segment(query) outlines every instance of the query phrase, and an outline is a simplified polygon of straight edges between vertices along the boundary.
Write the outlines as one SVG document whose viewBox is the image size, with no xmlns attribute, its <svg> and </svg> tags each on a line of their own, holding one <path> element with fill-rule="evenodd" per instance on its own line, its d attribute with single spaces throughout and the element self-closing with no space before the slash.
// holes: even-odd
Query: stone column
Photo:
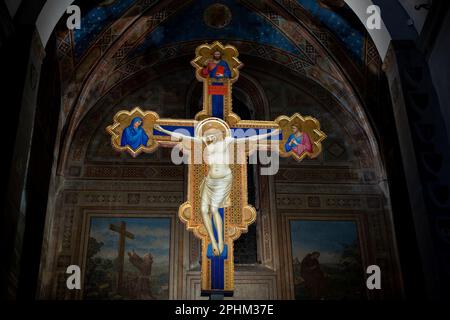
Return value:
<svg viewBox="0 0 450 320">
<path fill-rule="evenodd" d="M 9 78 L 12 84 L 6 85 L 17 93 L 9 92 L 8 105 L 4 105 L 2 121 L 10 134 L 4 137 L 12 141 L 11 145 L 7 150 L 3 150 L 5 158 L 12 159 L 9 166 L 5 167 L 6 185 L 5 200 L 1 241 L 7 245 L 6 249 L 2 256 L 2 263 L 5 267 L 3 271 L 7 282 L 7 296 L 12 299 L 16 297 L 21 267 L 22 249 L 26 222 L 27 202 L 27 194 L 26 189 L 29 172 L 29 163 L 34 126 L 40 75 L 42 63 L 45 56 L 45 52 L 39 36 L 35 28 L 27 28 L 16 33 L 13 37 L 21 39 L 21 47 L 10 46 L 5 49 L 9 54 L 10 61 L 5 61 L 12 66 L 7 67 L 3 76 L 5 80 Z M 27 53 L 21 61 L 20 57 L 23 52 Z M 7 113 L 9 108 L 11 112 Z"/>
<path fill-rule="evenodd" d="M 402 158 L 408 189 L 409 197 L 421 260 L 416 262 L 421 264 L 424 273 L 427 296 L 433 299 L 450 297 L 450 231 L 450 203 L 449 199 L 450 177 L 450 154 L 449 139 L 442 114 L 425 57 L 417 48 L 413 41 L 392 41 L 384 65 L 384 69 L 388 79 Z M 402 228 L 397 222 L 396 228 Z M 405 208 L 410 204 L 405 203 Z"/>
</svg>

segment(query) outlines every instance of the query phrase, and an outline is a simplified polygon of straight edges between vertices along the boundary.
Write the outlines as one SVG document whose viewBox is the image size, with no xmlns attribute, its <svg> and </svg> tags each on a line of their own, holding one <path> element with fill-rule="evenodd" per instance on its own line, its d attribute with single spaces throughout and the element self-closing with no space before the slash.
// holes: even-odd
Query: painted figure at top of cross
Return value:
<svg viewBox="0 0 450 320">
<path fill-rule="evenodd" d="M 222 59 L 222 53 L 219 51 L 215 51 L 212 58 L 205 61 L 203 65 L 204 67 L 201 74 L 205 77 L 208 77 L 216 79 L 231 78 L 232 75 L 231 70 L 227 62 Z"/>
</svg>

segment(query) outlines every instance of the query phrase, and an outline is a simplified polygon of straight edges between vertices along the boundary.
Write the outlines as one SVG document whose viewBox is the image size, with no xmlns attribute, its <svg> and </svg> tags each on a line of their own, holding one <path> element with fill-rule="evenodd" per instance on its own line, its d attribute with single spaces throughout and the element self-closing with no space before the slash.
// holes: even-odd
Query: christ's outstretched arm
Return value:
<svg viewBox="0 0 450 320">
<path fill-rule="evenodd" d="M 280 130 L 278 129 L 275 130 L 269 133 L 260 135 L 256 135 L 248 137 L 239 138 L 235 138 L 234 141 L 238 143 L 251 142 L 259 141 L 278 134 L 280 133 Z"/>
<path fill-rule="evenodd" d="M 182 141 L 183 139 L 187 139 L 191 141 L 200 142 L 204 141 L 203 140 L 195 137 L 193 137 L 183 134 L 176 132 L 170 131 L 163 128 L 160 125 L 156 124 L 154 126 L 155 129 L 168 135 L 175 139 L 177 141 Z"/>
</svg>

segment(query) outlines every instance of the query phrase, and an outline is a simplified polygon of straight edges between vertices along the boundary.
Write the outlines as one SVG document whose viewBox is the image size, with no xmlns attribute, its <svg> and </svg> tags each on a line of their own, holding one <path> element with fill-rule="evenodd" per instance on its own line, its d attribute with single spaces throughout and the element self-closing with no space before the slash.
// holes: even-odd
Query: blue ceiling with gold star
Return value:
<svg viewBox="0 0 450 320">
<path fill-rule="evenodd" d="M 147 36 L 144 42 L 135 50 L 128 55 L 132 57 L 143 54 L 148 49 L 154 48 L 177 42 L 203 39 L 242 40 L 254 41 L 275 47 L 293 54 L 301 54 L 292 42 L 272 24 L 260 15 L 235 0 L 222 0 L 218 1 L 204 0 L 197 0 L 182 9 L 175 15 L 163 23 Z M 137 0 L 78 0 L 77 4 L 82 7 L 82 28 L 73 32 L 75 58 L 80 59 L 86 51 L 96 40 L 107 27 L 122 16 Z M 300 5 L 308 11 L 313 18 L 331 31 L 347 49 L 351 55 L 363 61 L 365 31 L 349 21 L 348 17 L 342 14 L 343 10 L 351 10 L 347 7 L 338 11 L 333 10 L 319 5 L 318 0 L 297 0 Z M 231 21 L 227 25 L 220 28 L 214 28 L 206 24 L 204 18 L 205 9 L 215 3 L 225 4 L 231 11 Z M 161 2 L 154 0 L 155 3 Z"/>
<path fill-rule="evenodd" d="M 175 42 L 179 42 L 204 39 L 215 40 L 233 40 L 256 41 L 263 44 L 272 46 L 294 54 L 300 54 L 300 52 L 292 42 L 287 38 L 275 27 L 269 23 L 265 18 L 234 0 L 223 0 L 219 3 L 225 5 L 231 10 L 231 20 L 228 25 L 220 28 L 216 28 L 209 26 L 205 23 L 204 14 L 205 10 L 213 3 L 209 0 L 196 0 L 192 5 L 185 8 L 169 19 L 147 36 L 145 40 L 131 55 L 138 55 L 143 53 L 148 49 L 157 48 Z"/>
</svg>

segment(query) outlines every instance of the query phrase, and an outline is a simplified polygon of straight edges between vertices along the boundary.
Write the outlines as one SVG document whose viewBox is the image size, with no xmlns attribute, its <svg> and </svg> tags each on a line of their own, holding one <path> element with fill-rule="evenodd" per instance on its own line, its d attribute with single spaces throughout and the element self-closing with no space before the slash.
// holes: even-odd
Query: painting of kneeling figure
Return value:
<svg viewBox="0 0 450 320">
<path fill-rule="evenodd" d="M 313 220 L 292 220 L 291 225 L 291 239 L 295 298 L 299 300 L 362 300 L 367 299 L 358 233 L 358 227 L 356 221 Z"/>
<path fill-rule="evenodd" d="M 84 299 L 89 300 L 146 300 L 169 299 L 169 258 L 171 221 L 167 218 L 91 217 L 89 226 L 88 241 L 85 256 L 86 265 L 84 279 Z"/>
</svg>

